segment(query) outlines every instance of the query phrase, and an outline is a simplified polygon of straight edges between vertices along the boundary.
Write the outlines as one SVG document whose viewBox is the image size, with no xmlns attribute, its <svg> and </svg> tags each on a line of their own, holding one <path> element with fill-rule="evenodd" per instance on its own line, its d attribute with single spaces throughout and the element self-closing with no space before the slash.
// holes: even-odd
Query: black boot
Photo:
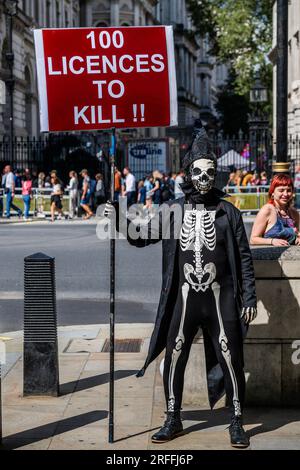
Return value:
<svg viewBox="0 0 300 470">
<path fill-rule="evenodd" d="M 166 442 L 175 438 L 183 433 L 183 428 L 180 416 L 180 411 L 176 411 L 174 412 L 167 412 L 167 417 L 164 424 L 160 430 L 152 436 L 152 442 L 157 443 L 161 443 Z"/>
<path fill-rule="evenodd" d="M 229 427 L 229 431 L 231 443 L 231 447 L 245 448 L 249 446 L 250 442 L 248 437 L 242 425 L 242 420 L 241 416 L 233 416 Z"/>
</svg>

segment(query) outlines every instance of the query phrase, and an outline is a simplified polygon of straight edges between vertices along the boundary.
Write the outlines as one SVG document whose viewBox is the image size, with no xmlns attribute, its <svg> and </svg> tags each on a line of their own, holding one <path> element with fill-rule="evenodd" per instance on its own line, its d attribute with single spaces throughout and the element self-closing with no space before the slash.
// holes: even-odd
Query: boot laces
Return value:
<svg viewBox="0 0 300 470">
<path fill-rule="evenodd" d="M 241 417 L 239 416 L 234 416 L 232 419 L 231 424 L 231 428 L 236 429 L 240 429 L 242 428 L 242 424 Z"/>
</svg>

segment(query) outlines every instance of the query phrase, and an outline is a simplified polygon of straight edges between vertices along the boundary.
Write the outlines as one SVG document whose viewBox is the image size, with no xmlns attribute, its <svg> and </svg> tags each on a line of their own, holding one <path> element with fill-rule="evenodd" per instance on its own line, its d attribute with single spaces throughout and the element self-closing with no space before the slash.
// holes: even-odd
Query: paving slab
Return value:
<svg viewBox="0 0 300 470">
<path fill-rule="evenodd" d="M 10 350 L 18 354 L 18 358 L 7 372 L 2 384 L 3 404 L 3 445 L 4 449 L 45 450 L 64 450 L 68 449 L 85 450 L 183 450 L 231 450 L 228 432 L 229 412 L 221 403 L 212 411 L 206 407 L 201 408 L 195 405 L 186 405 L 182 411 L 183 423 L 185 434 L 167 443 L 158 445 L 151 442 L 151 435 L 159 429 L 165 418 L 165 404 L 162 379 L 159 369 L 161 356 L 149 366 L 144 377 L 136 378 L 135 374 L 143 365 L 147 350 L 142 348 L 140 353 L 116 353 L 115 359 L 115 443 L 108 444 L 109 368 L 109 354 L 99 352 L 99 344 L 108 337 L 109 330 L 107 325 L 94 325 L 87 327 L 68 327 L 60 331 L 61 338 L 66 342 L 74 341 L 74 350 L 79 350 L 84 344 L 87 352 L 64 352 L 60 349 L 59 361 L 60 369 L 61 395 L 57 397 L 22 397 L 23 370 L 22 353 L 22 332 L 11 334 Z M 300 449 L 300 408 L 272 408 L 258 407 L 245 409 L 244 420 L 245 427 L 251 439 L 251 445 L 248 450 L 265 449 Z M 141 338 L 147 344 L 154 325 L 122 324 L 116 328 L 116 337 L 127 338 Z"/>
</svg>

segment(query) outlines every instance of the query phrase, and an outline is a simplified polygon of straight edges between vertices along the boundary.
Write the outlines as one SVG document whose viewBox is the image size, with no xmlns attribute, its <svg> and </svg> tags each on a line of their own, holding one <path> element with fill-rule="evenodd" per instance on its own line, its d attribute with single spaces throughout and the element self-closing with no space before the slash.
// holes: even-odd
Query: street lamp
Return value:
<svg viewBox="0 0 300 470">
<path fill-rule="evenodd" d="M 264 162 L 263 160 L 268 158 L 269 141 L 268 137 L 268 118 L 261 112 L 259 112 L 260 105 L 268 101 L 268 90 L 261 82 L 259 72 L 257 72 L 255 76 L 255 81 L 250 91 L 250 103 L 254 105 L 254 109 L 248 120 L 249 125 L 250 143 L 250 149 L 249 170 L 252 170 L 251 165 L 251 160 L 255 162 L 255 167 L 262 169 Z"/>
<path fill-rule="evenodd" d="M 13 17 L 17 15 L 18 11 L 18 0 L 4 0 L 3 4 L 4 8 L 4 13 L 7 18 L 7 26 L 8 46 L 8 50 L 6 53 L 6 59 L 9 69 L 9 77 L 6 81 L 6 85 L 8 90 L 9 98 L 9 111 L 10 129 L 9 133 L 10 137 L 10 162 L 13 166 L 14 154 L 13 148 L 14 146 L 14 113 L 13 102 L 14 88 L 15 82 L 13 72 L 14 61 L 13 44 Z"/>
<path fill-rule="evenodd" d="M 277 29 L 276 34 L 277 43 L 276 52 L 276 162 L 273 163 L 273 172 L 289 172 L 290 166 L 288 151 L 288 65 L 289 59 L 288 44 L 289 22 L 289 2 L 285 0 L 277 0 Z"/>
<path fill-rule="evenodd" d="M 261 83 L 260 78 L 259 72 L 257 72 L 255 76 L 255 81 L 253 86 L 250 91 L 250 102 L 253 103 L 262 103 L 267 102 L 268 99 L 267 88 Z"/>
</svg>

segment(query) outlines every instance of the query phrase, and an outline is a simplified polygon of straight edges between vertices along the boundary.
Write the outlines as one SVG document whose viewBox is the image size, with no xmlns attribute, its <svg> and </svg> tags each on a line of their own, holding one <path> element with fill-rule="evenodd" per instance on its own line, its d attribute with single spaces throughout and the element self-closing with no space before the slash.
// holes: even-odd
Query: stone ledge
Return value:
<svg viewBox="0 0 300 470">
<path fill-rule="evenodd" d="M 300 246 L 294 246 L 296 245 L 285 247 L 274 247 L 262 245 L 258 246 L 251 246 L 252 257 L 254 261 L 259 260 L 285 260 L 300 261 Z"/>
<path fill-rule="evenodd" d="M 256 279 L 289 278 L 300 279 L 300 247 L 296 246 L 282 247 L 271 247 L 262 245 L 251 249 Z"/>
</svg>

